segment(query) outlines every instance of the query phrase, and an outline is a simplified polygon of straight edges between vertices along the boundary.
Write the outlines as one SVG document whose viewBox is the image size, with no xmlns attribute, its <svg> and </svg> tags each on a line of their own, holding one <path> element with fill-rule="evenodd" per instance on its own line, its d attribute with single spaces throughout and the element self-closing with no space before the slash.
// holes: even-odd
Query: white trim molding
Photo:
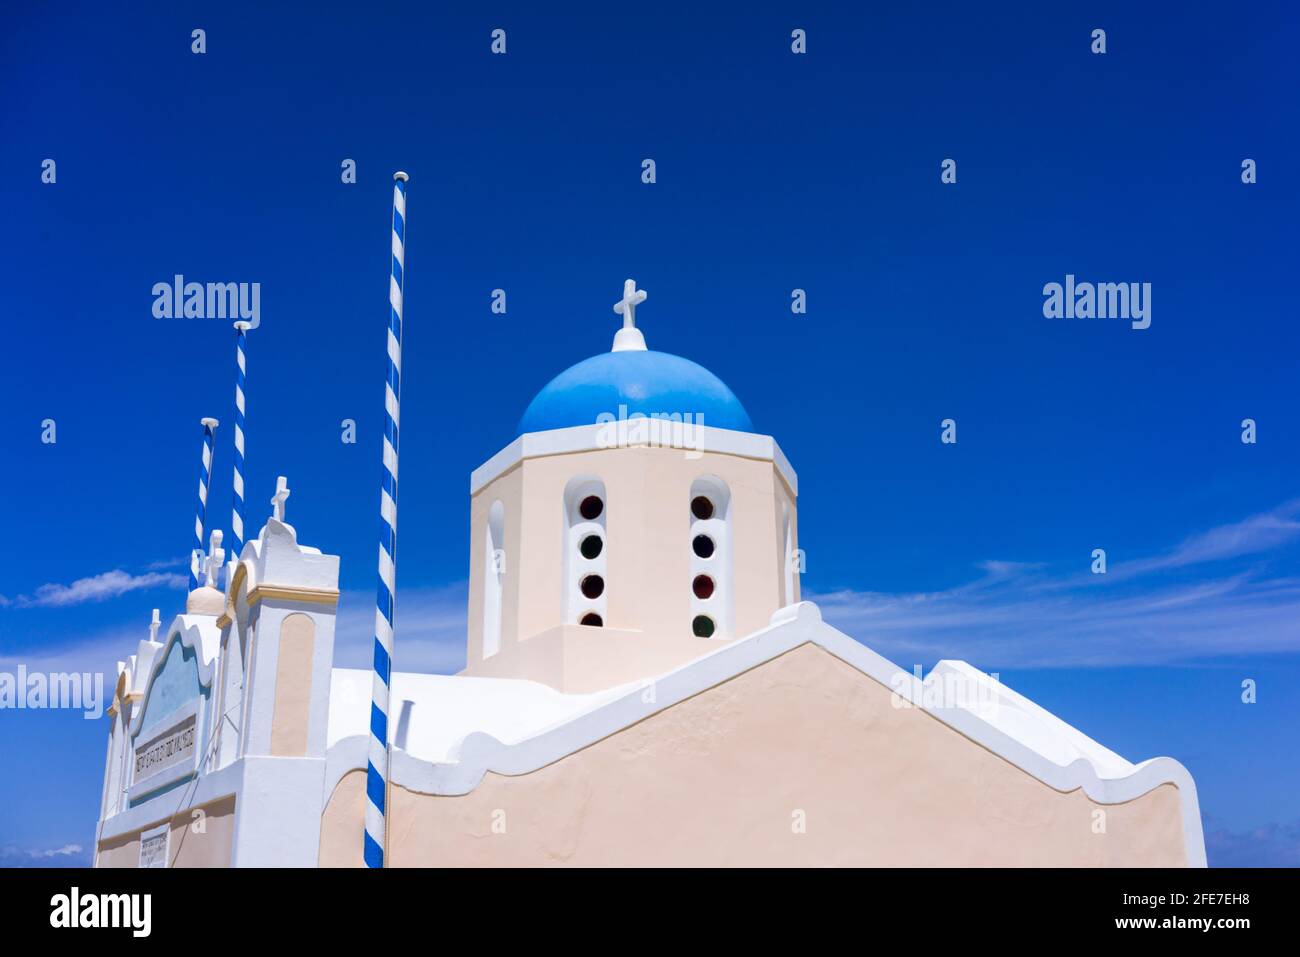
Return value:
<svg viewBox="0 0 1300 957">
<path fill-rule="evenodd" d="M 1080 789 L 1097 804 L 1124 804 L 1169 783 L 1178 788 L 1187 862 L 1193 868 L 1207 865 L 1196 786 L 1186 768 L 1173 758 L 1159 757 L 1133 765 L 1108 752 L 1059 719 L 1037 708 L 1041 737 L 1072 738 L 1092 745 L 1091 753 L 1060 765 L 1032 737 L 1012 736 L 996 724 L 996 717 L 983 709 L 926 704 L 925 682 L 822 621 L 819 608 L 808 601 L 778 609 L 768 627 L 654 679 L 655 693 L 648 702 L 642 683 L 627 687 L 612 700 L 595 700 L 590 709 L 510 745 L 480 731 L 467 734 L 442 763 L 419 759 L 402 750 L 393 751 L 392 782 L 419 794 L 459 796 L 473 791 L 488 772 L 509 776 L 529 774 L 806 643 L 813 643 L 910 701 L 946 725 L 1061 793 Z M 345 774 L 367 767 L 367 736 L 354 734 L 337 741 L 327 752 L 323 798 L 326 803 Z"/>
<path fill-rule="evenodd" d="M 472 472 L 470 491 L 473 495 L 524 460 L 546 456 L 599 450 L 607 446 L 601 440 L 610 427 L 606 424 L 596 424 L 522 434 Z M 796 473 L 772 436 L 722 429 L 702 425 L 697 427 L 701 438 L 699 451 L 734 455 L 740 457 L 772 462 L 794 495 L 798 496 L 798 481 Z"/>
</svg>

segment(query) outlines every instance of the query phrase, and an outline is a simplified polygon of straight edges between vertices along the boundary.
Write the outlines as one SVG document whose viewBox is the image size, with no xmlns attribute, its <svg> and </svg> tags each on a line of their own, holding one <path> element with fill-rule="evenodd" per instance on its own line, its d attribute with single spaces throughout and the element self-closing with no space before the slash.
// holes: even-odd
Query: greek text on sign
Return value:
<svg viewBox="0 0 1300 957">
<path fill-rule="evenodd" d="M 190 715 L 178 726 L 135 750 L 135 780 L 139 782 L 167 768 L 193 758 L 195 745 L 195 715 Z"/>
<path fill-rule="evenodd" d="M 141 834 L 139 861 L 139 868 L 159 868 L 167 866 L 170 830 L 169 825 L 164 825 L 156 829 Z"/>
</svg>

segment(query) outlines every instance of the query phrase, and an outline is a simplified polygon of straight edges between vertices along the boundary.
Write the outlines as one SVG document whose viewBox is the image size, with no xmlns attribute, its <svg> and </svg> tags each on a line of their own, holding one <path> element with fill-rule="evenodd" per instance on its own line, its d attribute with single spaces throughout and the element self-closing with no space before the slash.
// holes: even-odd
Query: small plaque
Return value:
<svg viewBox="0 0 1300 957">
<path fill-rule="evenodd" d="M 168 864 L 170 827 L 165 825 L 142 833 L 140 841 L 139 868 L 166 868 Z"/>
</svg>

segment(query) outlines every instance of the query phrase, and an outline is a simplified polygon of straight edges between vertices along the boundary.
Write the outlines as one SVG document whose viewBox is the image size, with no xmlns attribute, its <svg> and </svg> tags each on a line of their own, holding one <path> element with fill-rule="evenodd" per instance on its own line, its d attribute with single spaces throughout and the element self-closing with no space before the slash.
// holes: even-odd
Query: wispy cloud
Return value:
<svg viewBox="0 0 1300 957">
<path fill-rule="evenodd" d="M 462 670 L 465 665 L 467 618 L 467 582 L 458 582 L 450 585 L 399 589 L 396 616 L 394 667 L 398 671 L 449 674 Z M 375 612 L 375 597 L 373 592 L 348 591 L 341 594 L 336 626 L 334 667 L 357 668 L 372 668 Z"/>
<path fill-rule="evenodd" d="M 174 558 L 155 561 L 145 566 L 146 571 L 163 571 L 171 569 L 183 569 L 188 567 L 189 563 L 189 557 L 174 557 Z"/>
<path fill-rule="evenodd" d="M 22 648 L 0 647 L 0 670 L 12 671 L 21 665 L 30 672 L 55 673 L 102 673 L 110 690 L 117 673 L 116 664 L 135 652 L 140 639 L 149 637 L 144 621 L 136 625 L 118 625 L 105 627 L 71 640 L 56 640 L 26 643 Z"/>
<path fill-rule="evenodd" d="M 1252 516 L 1244 520 L 1215 527 L 1205 532 L 1191 536 L 1169 551 L 1149 558 L 1118 565 L 1115 570 L 1129 576 L 1264 553 L 1300 541 L 1300 499 L 1295 499 L 1267 512 Z"/>
<path fill-rule="evenodd" d="M 1242 521 L 1213 528 L 1151 557 L 1113 565 L 1106 575 L 1056 571 L 1037 563 L 994 561 L 980 563 L 982 574 L 962 585 L 940 592 L 892 594 L 848 589 L 807 596 L 819 603 L 827 620 L 869 646 L 904 663 L 928 664 L 941 657 L 964 658 L 986 668 L 1158 664 L 1215 656 L 1300 650 L 1300 578 L 1270 573 L 1268 560 L 1300 540 L 1300 499 Z M 1244 567 L 1224 567 L 1248 557 L 1256 561 Z M 1188 575 L 1195 566 L 1203 566 L 1202 575 Z"/>
<path fill-rule="evenodd" d="M 1225 828 L 1206 830 L 1206 843 L 1208 863 L 1213 867 L 1300 867 L 1300 820 L 1288 824 L 1272 823 L 1245 830 L 1236 831 Z"/>
<path fill-rule="evenodd" d="M 187 583 L 186 575 L 152 570 L 137 576 L 116 568 L 115 570 L 76 580 L 69 584 L 49 583 L 39 586 L 32 595 L 20 595 L 12 599 L 0 595 L 0 606 L 11 606 L 21 608 L 40 608 L 63 607 L 103 601 L 136 591 L 154 588 L 184 588 Z"/>
<path fill-rule="evenodd" d="M 464 669 L 465 661 L 467 582 L 440 586 L 408 587 L 399 592 L 394 666 L 401 671 L 450 674 Z M 139 640 L 148 637 L 148 617 L 140 615 L 135 623 L 108 625 L 70 640 L 27 641 L 22 648 L 0 646 L 0 670 L 25 666 L 29 671 L 104 673 L 110 681 L 116 674 L 116 662 L 135 652 Z M 336 622 L 334 667 L 370 668 L 373 662 L 374 594 L 369 592 L 345 591 L 341 596 Z M 163 614 L 164 623 L 170 622 L 170 614 Z"/>
<path fill-rule="evenodd" d="M 13 845 L 0 846 L 0 867 L 70 867 L 90 865 L 90 855 L 82 845 L 69 843 L 55 848 L 23 848 Z"/>
</svg>

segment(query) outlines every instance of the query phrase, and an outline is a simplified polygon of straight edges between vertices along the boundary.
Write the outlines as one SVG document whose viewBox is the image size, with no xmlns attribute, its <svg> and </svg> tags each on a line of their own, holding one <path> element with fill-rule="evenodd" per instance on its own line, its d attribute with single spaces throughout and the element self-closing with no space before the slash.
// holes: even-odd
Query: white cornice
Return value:
<svg viewBox="0 0 1300 957">
<path fill-rule="evenodd" d="M 607 447 L 602 438 L 613 423 L 578 426 L 521 435 L 471 473 L 471 496 L 525 459 L 561 454 L 594 451 Z M 702 438 L 698 451 L 726 454 L 772 462 L 794 495 L 798 495 L 798 476 L 772 436 L 694 425 Z"/>
</svg>

